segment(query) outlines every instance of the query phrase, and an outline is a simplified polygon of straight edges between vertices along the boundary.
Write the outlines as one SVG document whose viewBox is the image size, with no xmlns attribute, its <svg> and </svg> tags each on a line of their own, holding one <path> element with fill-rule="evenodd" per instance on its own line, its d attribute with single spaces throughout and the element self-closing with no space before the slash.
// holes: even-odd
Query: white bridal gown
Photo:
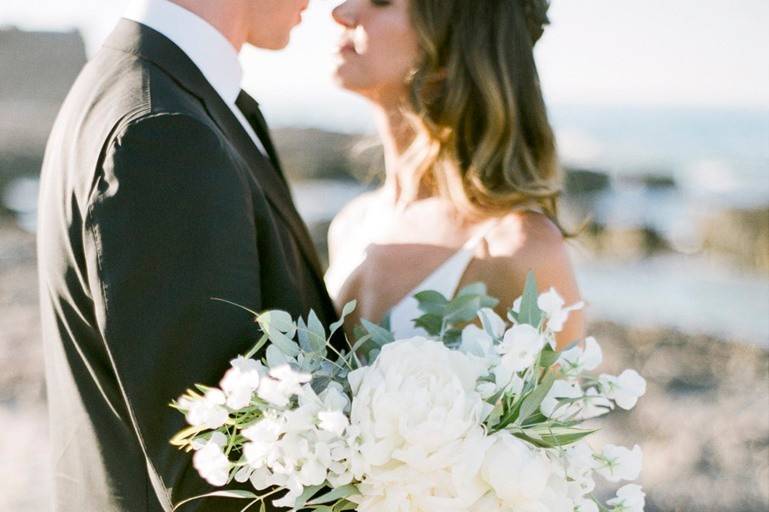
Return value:
<svg viewBox="0 0 769 512">
<path fill-rule="evenodd" d="M 478 246 L 485 237 L 498 223 L 498 219 L 493 219 L 484 226 L 455 253 L 412 290 L 397 304 L 390 310 L 390 327 L 396 339 L 400 339 L 427 334 L 423 329 L 414 326 L 413 320 L 424 314 L 418 309 L 418 302 L 413 296 L 421 291 L 434 290 L 451 299 L 457 291 L 460 282 L 475 253 Z M 356 268 L 364 262 L 366 257 L 365 248 L 361 248 L 356 254 L 349 255 L 328 269 L 325 279 L 331 297 L 338 302 L 338 296 L 343 285 Z"/>
</svg>

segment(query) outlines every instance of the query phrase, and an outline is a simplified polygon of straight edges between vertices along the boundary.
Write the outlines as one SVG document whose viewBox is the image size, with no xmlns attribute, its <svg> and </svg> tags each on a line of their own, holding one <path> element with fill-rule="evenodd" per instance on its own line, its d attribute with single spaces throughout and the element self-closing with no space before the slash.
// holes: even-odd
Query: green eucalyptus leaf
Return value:
<svg viewBox="0 0 769 512">
<path fill-rule="evenodd" d="M 414 297 L 418 302 L 418 306 L 420 310 L 426 313 L 438 316 L 442 316 L 449 301 L 443 295 L 436 291 L 430 290 L 417 293 Z"/>
<path fill-rule="evenodd" d="M 520 310 L 518 317 L 519 322 L 523 324 L 527 324 L 538 328 L 543 314 L 537 305 L 538 293 L 536 280 L 533 272 L 529 271 L 527 275 L 522 298 Z"/>
<path fill-rule="evenodd" d="M 344 305 L 339 320 L 335 322 L 330 325 L 330 332 L 329 336 L 333 335 L 344 323 L 345 319 L 348 315 L 354 311 L 357 306 L 357 301 L 353 300 Z"/>
<path fill-rule="evenodd" d="M 443 318 L 444 317 L 430 314 L 426 314 L 414 320 L 414 325 L 418 328 L 422 328 L 429 334 L 433 336 L 439 335 L 443 326 Z"/>
<path fill-rule="evenodd" d="M 303 492 L 300 496 L 296 498 L 294 508 L 301 509 L 316 493 L 324 487 L 323 485 L 317 485 L 305 487 Z"/>
<path fill-rule="evenodd" d="M 361 319 L 361 323 L 371 336 L 373 341 L 380 347 L 385 345 L 394 341 L 394 336 L 390 331 L 365 319 Z"/>
<path fill-rule="evenodd" d="M 476 295 L 463 295 L 457 297 L 450 302 L 446 308 L 444 319 L 448 324 L 469 322 L 475 319 L 481 307 L 480 298 Z"/>
</svg>

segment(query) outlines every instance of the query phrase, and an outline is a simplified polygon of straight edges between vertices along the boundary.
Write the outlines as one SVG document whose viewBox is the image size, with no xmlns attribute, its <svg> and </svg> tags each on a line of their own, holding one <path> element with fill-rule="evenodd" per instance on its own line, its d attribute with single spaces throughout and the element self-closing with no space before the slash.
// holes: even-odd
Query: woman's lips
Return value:
<svg viewBox="0 0 769 512">
<path fill-rule="evenodd" d="M 340 54 L 357 54 L 354 43 L 350 41 L 349 41 L 340 45 L 338 50 Z"/>
</svg>

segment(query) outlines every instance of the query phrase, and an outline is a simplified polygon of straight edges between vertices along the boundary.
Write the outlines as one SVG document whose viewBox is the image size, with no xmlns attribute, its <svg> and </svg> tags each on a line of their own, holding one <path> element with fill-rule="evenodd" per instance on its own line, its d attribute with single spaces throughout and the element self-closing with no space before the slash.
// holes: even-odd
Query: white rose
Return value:
<svg viewBox="0 0 769 512">
<path fill-rule="evenodd" d="M 543 497 L 552 471 L 551 463 L 547 460 L 543 454 L 533 449 L 527 444 L 506 431 L 502 431 L 493 435 L 495 442 L 486 452 L 485 457 L 481 470 L 482 477 L 494 491 L 497 497 L 503 501 L 506 507 L 516 510 L 526 510 L 538 504 Z"/>
</svg>

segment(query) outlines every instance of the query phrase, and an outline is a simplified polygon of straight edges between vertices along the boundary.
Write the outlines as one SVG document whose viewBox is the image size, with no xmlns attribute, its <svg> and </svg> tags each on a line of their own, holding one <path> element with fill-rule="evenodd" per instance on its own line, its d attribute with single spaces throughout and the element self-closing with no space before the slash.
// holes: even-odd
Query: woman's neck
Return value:
<svg viewBox="0 0 769 512">
<path fill-rule="evenodd" d="M 391 101 L 379 101 L 375 103 L 375 118 L 378 131 L 383 144 L 385 168 L 385 178 L 383 190 L 387 198 L 397 205 L 401 202 L 404 190 L 413 170 L 403 163 L 406 154 L 414 139 L 415 134 L 412 126 L 406 116 L 398 100 Z"/>
</svg>

